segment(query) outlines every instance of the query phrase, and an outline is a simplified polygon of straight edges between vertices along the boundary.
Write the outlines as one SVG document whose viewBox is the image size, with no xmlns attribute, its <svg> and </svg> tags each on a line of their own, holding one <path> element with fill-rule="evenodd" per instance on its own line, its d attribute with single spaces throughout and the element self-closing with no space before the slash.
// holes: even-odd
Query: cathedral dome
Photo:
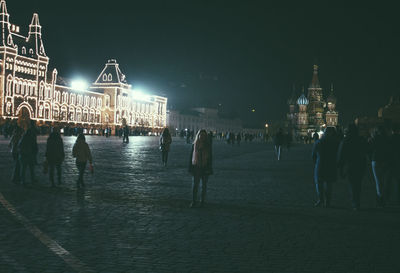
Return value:
<svg viewBox="0 0 400 273">
<path fill-rule="evenodd" d="M 337 100 L 335 96 L 334 96 L 332 92 L 328 97 L 327 100 L 328 103 L 331 103 L 336 104 Z"/>
<path fill-rule="evenodd" d="M 309 103 L 309 101 L 304 94 L 304 93 L 298 98 L 297 103 L 299 105 L 308 105 Z"/>
</svg>

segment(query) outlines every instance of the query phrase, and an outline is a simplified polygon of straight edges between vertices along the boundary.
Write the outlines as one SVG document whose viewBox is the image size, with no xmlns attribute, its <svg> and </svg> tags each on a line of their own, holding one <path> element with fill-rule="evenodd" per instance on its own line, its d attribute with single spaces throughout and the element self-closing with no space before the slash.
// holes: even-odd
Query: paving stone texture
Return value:
<svg viewBox="0 0 400 273">
<path fill-rule="evenodd" d="M 162 167 L 157 137 L 130 137 L 130 144 L 122 144 L 122 138 L 88 136 L 87 141 L 91 147 L 94 160 L 94 174 L 85 173 L 86 187 L 84 191 L 76 191 L 77 172 L 71 152 L 75 137 L 64 137 L 66 157 L 63 167 L 62 185 L 54 189 L 50 187 L 48 179 L 37 165 L 38 183 L 25 187 L 11 183 L 12 163 L 7 140 L 0 138 L 0 191 L 6 200 L 33 225 L 56 242 L 93 272 L 305 272 L 312 273 L 355 272 L 400 273 L 400 209 L 393 202 L 383 209 L 375 208 L 374 186 L 369 172 L 363 181 L 362 210 L 358 212 L 351 211 L 347 183 L 339 180 L 334 186 L 333 207 L 328 209 L 312 207 L 315 196 L 312 178 L 311 145 L 294 145 L 290 151 L 284 150 L 281 162 L 275 159 L 271 144 L 252 142 L 233 147 L 221 141 L 214 140 L 214 174 L 210 177 L 206 207 L 191 209 L 191 178 L 187 171 L 190 148 L 181 138 L 173 138 L 168 167 Z M 77 272 L 69 264 L 31 233 L 9 210 L 0 205 L 0 272 Z M 40 136 L 38 140 L 40 150 L 38 162 L 43 162 L 46 137 Z"/>
</svg>

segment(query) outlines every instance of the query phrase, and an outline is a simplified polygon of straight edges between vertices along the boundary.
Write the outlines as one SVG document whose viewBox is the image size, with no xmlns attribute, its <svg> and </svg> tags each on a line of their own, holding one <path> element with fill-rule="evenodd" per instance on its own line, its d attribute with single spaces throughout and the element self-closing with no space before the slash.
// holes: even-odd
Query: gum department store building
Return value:
<svg viewBox="0 0 400 273">
<path fill-rule="evenodd" d="M 49 58 L 46 54 L 42 38 L 42 30 L 37 13 L 33 15 L 27 36 L 21 35 L 19 26 L 10 23 L 5 0 L 0 1 L 0 25 L 1 31 L 0 46 L 0 122 L 19 118 L 36 120 L 38 124 L 48 126 L 55 125 L 93 129 L 109 127 L 114 129 L 124 122 L 133 129 L 138 129 L 146 131 L 159 132 L 166 124 L 166 116 L 167 98 L 153 95 L 145 95 L 133 92 L 124 75 L 121 71 L 116 60 L 109 60 L 97 79 L 89 89 L 77 90 L 69 86 L 58 74 L 56 69 L 48 71 Z"/>
<path fill-rule="evenodd" d="M 301 95 L 297 98 L 294 89 L 292 96 L 288 99 L 289 110 L 287 117 L 287 126 L 289 131 L 291 131 L 294 136 L 306 136 L 316 131 L 321 132 L 326 127 L 334 127 L 338 126 L 338 113 L 336 110 L 336 106 L 337 100 L 333 93 L 333 86 L 332 86 L 329 94 L 325 99 L 324 97 L 323 90 L 320 85 L 318 75 L 318 66 L 314 65 L 313 77 L 309 86 L 307 96 L 306 95 L 303 90 Z"/>
</svg>

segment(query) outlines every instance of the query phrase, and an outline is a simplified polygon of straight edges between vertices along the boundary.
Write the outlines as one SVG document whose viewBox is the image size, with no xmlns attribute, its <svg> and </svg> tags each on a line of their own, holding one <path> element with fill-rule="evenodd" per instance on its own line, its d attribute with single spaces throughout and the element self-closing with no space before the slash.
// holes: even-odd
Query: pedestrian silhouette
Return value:
<svg viewBox="0 0 400 273">
<path fill-rule="evenodd" d="M 189 172 L 193 175 L 192 196 L 192 201 L 190 207 L 195 207 L 197 203 L 197 198 L 199 185 L 201 180 L 202 187 L 200 207 L 204 206 L 206 197 L 208 177 L 213 173 L 212 166 L 212 147 L 210 137 L 204 129 L 199 130 L 197 134 L 191 150 L 189 161 Z"/>
<path fill-rule="evenodd" d="M 324 207 L 329 207 L 331 202 L 332 190 L 333 184 L 337 178 L 337 155 L 339 142 L 336 136 L 334 127 L 327 127 L 322 138 L 318 140 L 314 143 L 312 154 L 312 158 L 314 163 L 314 181 L 316 186 L 317 200 L 315 206 L 319 206 L 324 205 Z"/>
<path fill-rule="evenodd" d="M 359 134 L 357 126 L 355 124 L 351 124 L 346 128 L 346 133 L 344 139 L 340 143 L 338 153 L 338 161 L 339 173 L 342 178 L 346 178 L 349 184 L 352 204 L 353 210 L 359 210 L 360 206 L 361 187 L 363 178 L 365 174 L 366 169 L 367 149 L 367 144 L 365 140 Z"/>
<path fill-rule="evenodd" d="M 170 148 L 170 146 L 172 142 L 172 138 L 168 128 L 165 128 L 162 133 L 159 142 L 160 148 L 162 155 L 162 162 L 163 166 L 166 166 L 167 164 L 168 159 L 168 155 Z"/>
<path fill-rule="evenodd" d="M 50 134 L 47 140 L 45 155 L 49 170 L 49 178 L 52 187 L 55 187 L 54 178 L 54 174 L 55 168 L 57 171 L 58 185 L 62 184 L 61 183 L 61 165 L 65 157 L 63 141 L 58 128 L 54 128 Z"/>
<path fill-rule="evenodd" d="M 77 182 L 77 188 L 84 187 L 85 185 L 83 179 L 83 177 L 88 160 L 91 168 L 89 169 L 93 170 L 92 162 L 92 158 L 90 149 L 87 143 L 86 142 L 84 134 L 80 133 L 82 134 L 79 134 L 73 148 L 72 154 L 76 159 L 76 165 L 78 169 L 79 173 L 79 174 Z"/>
</svg>

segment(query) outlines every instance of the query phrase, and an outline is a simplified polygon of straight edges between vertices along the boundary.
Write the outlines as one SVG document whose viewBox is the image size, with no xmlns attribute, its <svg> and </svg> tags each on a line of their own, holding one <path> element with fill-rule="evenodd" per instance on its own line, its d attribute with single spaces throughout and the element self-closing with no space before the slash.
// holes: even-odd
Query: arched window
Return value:
<svg viewBox="0 0 400 273">
<path fill-rule="evenodd" d="M 11 34 L 9 34 L 7 40 L 8 45 L 11 46 L 12 44 L 12 39 Z"/>
<path fill-rule="evenodd" d="M 112 81 L 112 76 L 110 72 L 108 75 L 108 81 Z"/>
<path fill-rule="evenodd" d="M 7 96 L 12 96 L 12 77 L 10 74 L 7 78 Z"/>
<path fill-rule="evenodd" d="M 25 55 L 26 55 L 26 49 L 23 45 L 22 50 L 22 54 Z"/>
<path fill-rule="evenodd" d="M 110 97 L 111 96 L 107 95 L 105 97 L 105 105 L 106 107 L 110 107 Z"/>
<path fill-rule="evenodd" d="M 33 49 L 31 49 L 33 48 L 29 49 L 29 54 L 33 55 L 34 53 Z"/>
<path fill-rule="evenodd" d="M 103 77 L 103 81 L 107 81 L 107 75 L 105 74 L 104 73 L 102 79 Z"/>
<path fill-rule="evenodd" d="M 39 108 L 39 117 L 43 117 L 43 105 L 40 105 Z"/>
</svg>

